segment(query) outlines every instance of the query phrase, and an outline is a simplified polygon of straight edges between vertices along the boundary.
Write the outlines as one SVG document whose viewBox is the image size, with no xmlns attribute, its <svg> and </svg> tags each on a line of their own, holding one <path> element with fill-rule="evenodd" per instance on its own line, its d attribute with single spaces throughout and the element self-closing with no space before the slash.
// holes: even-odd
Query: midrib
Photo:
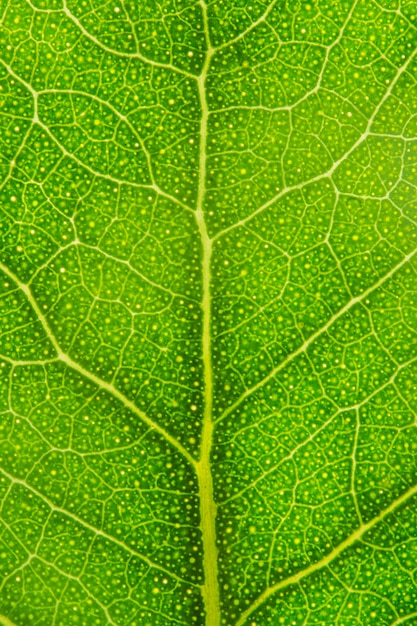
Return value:
<svg viewBox="0 0 417 626">
<path fill-rule="evenodd" d="M 211 347 L 211 294 L 210 290 L 211 274 L 210 270 L 212 249 L 212 241 L 208 235 L 204 215 L 203 206 L 206 187 L 206 165 L 208 110 L 205 85 L 207 74 L 213 50 L 209 45 L 208 34 L 207 41 L 208 48 L 204 67 L 198 79 L 198 86 L 201 114 L 199 160 L 199 180 L 197 206 L 195 215 L 201 239 L 202 249 L 202 271 L 203 293 L 201 306 L 203 315 L 202 344 L 205 389 L 204 394 L 204 412 L 202 432 L 201 453 L 200 458 L 196 465 L 196 470 L 199 483 L 200 508 L 203 554 L 204 583 L 202 590 L 206 613 L 206 626 L 220 626 L 220 612 L 217 561 L 216 532 L 215 524 L 216 510 L 213 494 L 213 485 L 210 462 L 213 434 L 212 407 L 213 387 Z M 206 8 L 202 2 L 203 13 L 206 19 Z M 207 29 L 207 19 L 205 25 Z"/>
</svg>

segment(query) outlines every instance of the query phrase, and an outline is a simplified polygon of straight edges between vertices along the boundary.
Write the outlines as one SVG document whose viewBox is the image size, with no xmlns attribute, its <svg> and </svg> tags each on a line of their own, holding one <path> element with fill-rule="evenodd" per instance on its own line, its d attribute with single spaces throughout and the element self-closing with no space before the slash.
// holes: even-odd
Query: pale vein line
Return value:
<svg viewBox="0 0 417 626">
<path fill-rule="evenodd" d="M 16 366 L 36 366 L 34 365 L 42 366 L 53 363 L 56 363 L 58 360 L 58 358 L 41 359 L 27 360 L 15 360 L 10 357 L 0 353 L 0 357 L 6 361 L 11 365 Z"/>
<path fill-rule="evenodd" d="M 151 183 L 139 183 L 125 179 L 120 179 L 105 173 L 97 171 L 92 167 L 83 162 L 76 154 L 69 152 L 49 128 L 49 127 L 40 120 L 38 112 L 38 97 L 41 92 L 37 92 L 30 84 L 14 72 L 11 66 L 0 59 L 1 63 L 13 78 L 19 82 L 29 91 L 33 98 L 34 106 L 34 114 L 32 124 L 36 124 L 45 131 L 64 156 L 73 160 L 81 167 L 97 178 L 102 178 L 120 186 L 125 185 L 140 189 L 152 189 L 159 195 L 168 199 L 190 212 L 194 211 L 184 202 L 167 192 L 163 191 L 155 181 L 152 169 L 147 172 Z M 109 107 L 115 114 L 117 110 L 106 102 L 102 101 L 104 105 Z M 83 94 L 87 97 L 89 97 L 93 100 L 100 101 L 100 99 L 89 94 Z M 59 90 L 42 90 L 45 92 L 59 93 Z M 117 112 L 120 119 L 124 120 L 124 116 Z M 147 154 L 143 149 L 145 160 L 147 158 Z"/>
<path fill-rule="evenodd" d="M 132 53 L 118 51 L 106 45 L 89 32 L 82 24 L 79 19 L 74 16 L 68 8 L 65 0 L 63 0 L 63 9 L 60 9 L 77 27 L 81 31 L 83 35 L 95 44 L 99 48 L 113 55 L 129 59 L 137 59 L 150 66 L 160 69 L 170 70 L 178 74 L 185 76 L 194 80 L 196 79 L 196 75 L 176 67 L 169 63 L 164 63 L 151 60 L 144 56 L 139 51 Z"/>
<path fill-rule="evenodd" d="M 397 626 L 397 625 L 406 623 L 409 620 L 415 618 L 417 618 L 417 611 L 415 612 L 414 612 L 398 619 L 394 622 L 393 622 L 391 626 Z"/>
<path fill-rule="evenodd" d="M 350 492 L 352 496 L 356 513 L 358 519 L 361 526 L 363 522 L 362 514 L 358 500 L 358 491 L 356 487 L 357 469 L 359 464 L 357 460 L 359 435 L 361 427 L 361 417 L 359 408 L 356 408 L 355 413 L 355 431 L 353 445 L 351 455 L 351 465 L 350 488 Z"/>
<path fill-rule="evenodd" d="M 266 19 L 272 11 L 276 4 L 278 0 L 273 0 L 259 18 L 255 21 L 237 36 L 215 48 L 216 51 L 221 50 L 226 47 L 234 45 L 238 41 L 254 30 L 258 25 L 266 21 Z"/>
<path fill-rule="evenodd" d="M 125 123 L 138 141 L 145 156 L 152 183 L 151 187 L 160 195 L 165 197 L 178 204 L 189 211 L 193 211 L 193 209 L 183 202 L 174 196 L 162 190 L 156 182 L 153 173 L 151 154 L 146 147 L 144 141 L 127 116 L 123 114 L 109 102 L 100 97 L 81 90 L 67 89 L 47 89 L 36 92 L 29 84 L 24 82 L 21 78 L 15 75 L 16 79 L 22 82 L 31 93 L 34 98 L 40 95 L 51 93 L 57 95 L 62 94 L 71 95 L 78 95 L 94 101 L 110 109 L 118 119 Z M 83 167 L 85 165 L 74 155 L 67 153 L 73 158 L 80 162 Z M 126 181 L 126 183 L 135 186 L 147 186 Z M 60 147 L 55 135 L 52 136 Z M 9 67 L 8 70 L 12 74 L 13 70 Z M 37 123 L 45 127 L 39 120 Z M 97 176 L 104 176 L 98 173 Z M 123 185 L 123 182 L 118 183 Z"/>
<path fill-rule="evenodd" d="M 405 71 L 414 58 L 417 52 L 417 47 L 411 54 L 403 66 L 400 67 L 396 75 L 392 80 L 390 85 L 369 119 L 366 127 L 363 133 L 341 157 L 326 171 L 312 178 L 291 186 L 285 187 L 272 198 L 262 205 L 251 214 L 219 232 L 213 238 L 213 242 L 229 232 L 245 224 L 263 212 L 274 204 L 286 194 L 296 190 L 301 189 L 310 184 L 331 177 L 339 166 L 372 134 L 371 129 L 374 122 L 382 107 L 391 94 L 399 79 Z"/>
<path fill-rule="evenodd" d="M 10 474 L 2 468 L 0 468 L 0 474 L 2 474 L 14 484 L 18 484 L 31 492 L 40 498 L 55 512 L 67 516 L 84 527 L 91 531 L 94 535 L 99 536 L 117 545 L 127 552 L 142 559 L 149 567 L 160 570 L 171 577 L 183 583 L 189 584 L 195 586 L 199 586 L 188 580 L 182 578 L 159 564 L 154 562 L 143 554 L 127 545 L 122 541 L 104 531 L 97 528 L 82 518 L 64 508 L 58 506 L 43 493 L 25 481 Z"/>
<path fill-rule="evenodd" d="M 70 96 L 72 106 L 72 110 L 75 119 L 74 104 L 72 96 L 80 96 L 98 103 L 99 104 L 110 109 L 115 116 L 126 125 L 137 140 L 145 156 L 151 180 L 153 185 L 156 186 L 152 170 L 151 156 L 145 145 L 143 139 L 128 118 L 109 102 L 104 100 L 97 95 L 79 90 L 69 89 L 47 89 L 36 92 L 32 90 L 32 96 L 37 98 L 42 95 L 46 95 L 50 93 L 56 95 L 64 94 Z M 117 130 L 117 126 L 116 128 L 112 130 Z"/>
<path fill-rule="evenodd" d="M 275 110 L 279 111 L 286 110 L 292 111 L 294 108 L 319 91 L 321 87 L 321 83 L 328 63 L 330 54 L 335 47 L 339 44 L 343 37 L 346 29 L 360 0 L 354 0 L 350 8 L 342 25 L 340 26 L 338 35 L 329 46 L 318 44 L 307 40 L 303 41 L 281 41 L 273 27 L 269 25 L 277 37 L 278 44 L 287 45 L 291 45 L 295 44 L 324 49 L 325 53 L 321 69 L 317 79 L 317 82 L 314 88 L 307 92 L 292 105 L 282 106 L 275 109 L 269 109 L 271 111 Z M 247 108 L 248 110 L 259 109 L 263 109 L 268 110 L 268 108 L 263 106 L 253 107 L 241 107 L 237 105 L 233 107 L 227 107 L 223 109 L 219 109 L 213 112 L 221 112 L 226 110 Z M 264 21 L 272 9 L 275 2 L 273 2 L 271 6 L 264 15 L 247 30 L 248 31 L 257 26 L 260 22 Z M 222 48 L 231 44 L 229 42 L 221 46 Z M 246 34 L 245 33 L 236 38 L 236 41 Z M 278 53 L 275 54 L 275 59 Z"/>
<path fill-rule="evenodd" d="M 363 301 L 370 294 L 377 289 L 393 276 L 396 272 L 413 258 L 417 251 L 413 250 L 410 254 L 404 256 L 403 260 L 391 269 L 388 273 L 383 276 L 360 295 L 351 299 L 320 328 L 295 350 L 291 353 L 264 378 L 241 394 L 237 400 L 221 414 L 217 421 L 221 421 L 237 408 L 249 395 L 251 395 L 273 378 L 287 365 L 298 356 L 306 351 L 309 346 L 319 337 L 329 329 L 332 324 L 346 313 L 355 305 Z"/>
<path fill-rule="evenodd" d="M 196 303 L 197 301 L 183 294 L 175 292 L 168 288 L 154 281 L 138 270 L 133 266 L 130 260 L 119 258 L 107 252 L 98 246 L 92 245 L 76 239 L 63 246 L 59 247 L 57 251 L 43 265 L 38 267 L 38 268 L 31 278 L 28 285 L 32 284 L 34 280 L 39 274 L 43 270 L 49 267 L 52 261 L 56 259 L 60 254 L 73 247 L 78 247 L 81 252 L 85 249 L 87 250 L 91 250 L 117 264 L 127 267 L 130 272 L 154 288 L 168 294 L 173 298 L 182 298 Z M 133 254 L 129 257 L 132 258 Z"/>
<path fill-rule="evenodd" d="M 152 429 L 159 433 L 164 439 L 177 449 L 195 469 L 196 462 L 187 450 L 167 431 L 149 417 L 113 385 L 104 381 L 94 374 L 90 372 L 80 365 L 64 352 L 61 349 L 47 321 L 45 316 L 40 309 L 28 286 L 20 281 L 17 276 L 8 269 L 4 264 L 0 262 L 0 268 L 9 278 L 15 282 L 20 289 L 25 295 L 37 316 L 46 334 L 56 351 L 59 359 L 69 367 L 79 372 L 81 375 L 95 383 L 99 388 L 106 391 L 115 397 Z"/>
<path fill-rule="evenodd" d="M 29 566 L 33 560 L 37 560 L 46 565 L 52 568 L 67 579 L 76 581 L 89 597 L 91 599 L 102 609 L 109 623 L 113 626 L 117 626 L 116 622 L 113 622 L 109 614 L 108 609 L 86 586 L 81 579 L 81 576 L 76 576 L 65 571 L 60 568 L 52 561 L 47 560 L 38 554 L 39 547 L 44 539 L 44 533 L 45 527 L 44 525 L 42 536 L 37 545 L 36 552 L 29 553 L 29 558 L 23 563 L 19 567 L 17 571 L 22 570 Z M 2 522 L 25 552 L 28 552 L 28 548 L 24 545 L 14 530 L 11 525 L 2 520 Z M 91 546 L 94 540 L 90 542 L 85 561 L 87 560 Z M 85 563 L 83 568 L 85 568 Z"/>
<path fill-rule="evenodd" d="M 209 114 L 206 93 L 206 80 L 214 50 L 210 45 L 207 11 L 207 6 L 204 0 L 199 1 L 203 13 L 207 52 L 202 72 L 198 79 L 198 87 L 201 112 L 199 156 L 199 181 L 196 213 L 195 217 L 200 235 L 202 250 L 202 274 L 203 292 L 201 305 L 203 317 L 202 353 L 204 373 L 204 410 L 200 458 L 196 467 L 199 485 L 201 527 L 203 547 L 204 584 L 202 590 L 206 614 L 205 626 L 220 626 L 220 598 L 216 536 L 216 506 L 214 500 L 213 480 L 211 465 L 211 451 L 213 443 L 213 433 L 214 425 L 212 412 L 213 398 L 213 376 L 211 346 L 211 266 L 212 242 L 208 235 L 204 212 L 204 200 L 206 189 L 208 118 Z"/>
<path fill-rule="evenodd" d="M 415 412 L 407 405 L 395 385 L 396 379 L 401 372 L 417 361 L 417 357 L 415 357 L 397 367 L 395 371 L 389 379 L 383 383 L 357 404 L 339 408 L 324 422 L 306 438 L 298 443 L 291 451 L 284 456 L 272 467 L 265 471 L 239 491 L 219 502 L 219 507 L 229 503 L 231 501 L 237 499 L 249 490 L 255 487 L 267 477 L 277 471 L 286 462 L 294 457 L 301 449 L 311 442 L 335 420 L 341 415 L 353 411 L 358 412 L 363 406 L 369 402 L 382 391 L 391 385 L 393 385 L 401 399 L 402 399 L 413 416 Z M 257 424 L 249 424 L 244 430 L 251 428 Z M 359 521 L 362 517 L 358 514 Z M 236 436 L 241 431 L 237 431 Z"/>
<path fill-rule="evenodd" d="M 262 604 L 276 592 L 298 583 L 313 573 L 326 567 L 346 549 L 362 538 L 362 536 L 380 522 L 388 515 L 392 513 L 417 493 L 417 485 L 415 485 L 393 502 L 377 516 L 367 523 L 362 525 L 345 540 L 336 547 L 330 553 L 320 560 L 294 575 L 266 589 L 252 604 L 242 615 L 239 620 L 235 623 L 235 626 L 243 626 L 247 618 Z"/>
<path fill-rule="evenodd" d="M 16 624 L 14 623 L 5 616 L 1 615 L 0 616 L 0 624 L 2 624 L 4 626 L 16 626 Z"/>
</svg>

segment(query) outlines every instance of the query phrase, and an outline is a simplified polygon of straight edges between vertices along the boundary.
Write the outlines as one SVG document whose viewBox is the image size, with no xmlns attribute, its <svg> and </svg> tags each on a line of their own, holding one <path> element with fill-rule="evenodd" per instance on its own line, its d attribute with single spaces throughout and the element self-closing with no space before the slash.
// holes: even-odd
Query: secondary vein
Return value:
<svg viewBox="0 0 417 626">
<path fill-rule="evenodd" d="M 20 289 L 25 295 L 43 328 L 46 335 L 52 344 L 56 352 L 59 359 L 69 367 L 79 372 L 81 375 L 95 383 L 99 388 L 104 390 L 111 394 L 115 397 L 152 429 L 156 431 L 167 441 L 181 453 L 194 468 L 196 463 L 194 458 L 190 454 L 171 434 L 148 416 L 145 412 L 138 408 L 134 402 L 130 400 L 112 384 L 104 381 L 94 374 L 90 372 L 70 357 L 67 353 L 63 352 L 58 342 L 53 333 L 45 316 L 40 309 L 28 286 L 20 281 L 16 275 L 7 268 L 4 264 L 0 262 L 0 268 Z"/>
<path fill-rule="evenodd" d="M 305 569 L 290 577 L 275 584 L 264 591 L 242 615 L 240 619 L 236 622 L 235 626 L 243 626 L 247 618 L 262 604 L 273 594 L 290 586 L 298 583 L 309 575 L 327 566 L 346 549 L 362 538 L 365 533 L 372 529 L 375 525 L 408 501 L 413 496 L 417 493 L 417 485 L 414 485 L 386 508 L 377 516 L 365 524 L 361 526 L 323 558 Z"/>
</svg>

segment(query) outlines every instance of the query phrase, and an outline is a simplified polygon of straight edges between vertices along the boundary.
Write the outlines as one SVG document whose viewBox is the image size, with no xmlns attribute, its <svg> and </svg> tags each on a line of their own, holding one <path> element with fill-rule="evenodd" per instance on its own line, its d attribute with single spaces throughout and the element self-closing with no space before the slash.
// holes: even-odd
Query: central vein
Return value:
<svg viewBox="0 0 417 626">
<path fill-rule="evenodd" d="M 204 577 L 203 594 L 206 613 L 206 626 L 220 626 L 220 609 L 217 564 L 216 529 L 215 525 L 216 507 L 214 500 L 210 459 L 213 437 L 212 403 L 213 397 L 213 388 L 211 342 L 211 277 L 210 268 L 211 264 L 212 242 L 208 234 L 204 216 L 203 206 L 206 187 L 206 166 L 207 142 L 208 108 L 206 97 L 206 79 L 213 50 L 209 45 L 208 34 L 206 29 L 208 49 L 204 66 L 198 81 L 198 86 L 201 111 L 199 168 L 199 182 L 196 213 L 196 219 L 202 243 L 202 266 L 203 294 L 202 301 L 203 323 L 202 345 L 204 372 L 205 394 L 204 416 L 202 432 L 201 455 L 196 467 L 199 484 L 201 527 L 204 553 L 203 557 Z M 207 30 L 206 7 L 201 3 L 205 20 L 205 26 Z"/>
</svg>

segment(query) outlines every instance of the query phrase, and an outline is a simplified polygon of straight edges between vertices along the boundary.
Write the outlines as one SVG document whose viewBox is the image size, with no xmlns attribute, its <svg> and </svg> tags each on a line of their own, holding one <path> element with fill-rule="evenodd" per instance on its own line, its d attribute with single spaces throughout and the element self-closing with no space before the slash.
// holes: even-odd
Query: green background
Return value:
<svg viewBox="0 0 417 626">
<path fill-rule="evenodd" d="M 207 3 L 190 0 L 0 0 L 0 617 L 0 624 L 19 626 L 385 626 L 417 624 L 417 261 L 417 0 L 217 0 Z"/>
</svg>

